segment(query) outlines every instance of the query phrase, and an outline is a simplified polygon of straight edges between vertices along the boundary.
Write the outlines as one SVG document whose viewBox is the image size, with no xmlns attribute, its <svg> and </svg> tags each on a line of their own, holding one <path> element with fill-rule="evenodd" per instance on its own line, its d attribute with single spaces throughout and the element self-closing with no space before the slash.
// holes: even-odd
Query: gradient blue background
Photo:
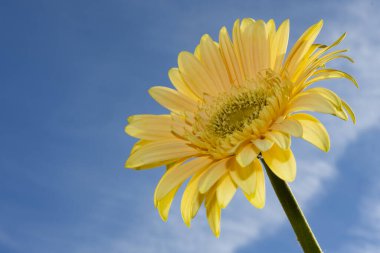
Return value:
<svg viewBox="0 0 380 253">
<path fill-rule="evenodd" d="M 173 205 L 168 225 L 160 220 L 152 201 L 155 186 L 163 172 L 163 168 L 141 172 L 123 169 L 124 163 L 135 140 L 124 133 L 127 117 L 134 114 L 153 113 L 166 113 L 147 94 L 148 87 L 155 85 L 170 86 L 167 74 L 168 69 L 176 66 L 177 54 L 183 50 L 192 51 L 202 35 L 208 32 L 215 40 L 221 26 L 226 25 L 229 29 L 236 18 L 274 19 L 278 24 L 288 17 L 291 21 L 291 43 L 309 26 L 323 18 L 326 25 L 318 42 L 330 43 L 340 34 L 347 31 L 349 36 L 342 47 L 350 47 L 350 55 L 357 61 L 354 66 L 344 62 L 340 67 L 356 76 L 362 88 L 359 92 L 344 80 L 328 84 L 351 103 L 358 116 L 358 126 L 329 117 L 322 117 L 332 136 L 332 152 L 326 154 L 298 141 L 293 142 L 297 158 L 301 160 L 299 181 L 306 177 L 313 184 L 299 185 L 295 193 L 312 192 L 301 201 L 312 226 L 326 252 L 372 253 L 380 252 L 380 214 L 379 166 L 379 109 L 380 88 L 376 75 L 380 64 L 379 17 L 380 5 L 375 1 L 141 1 L 134 0 L 89 1 L 10 1 L 0 0 L 0 238 L 0 253 L 19 253 L 154 252 L 302 252 L 268 184 L 269 197 L 267 207 L 259 211 L 237 198 L 222 219 L 222 233 L 219 239 L 214 238 L 208 228 L 204 215 L 196 218 L 192 229 L 187 229 L 180 219 L 178 199 Z M 321 160 L 326 171 L 310 170 L 306 175 L 307 167 Z M 247 217 L 254 222 L 245 222 L 242 217 Z M 240 215 L 233 215 L 238 208 Z"/>
</svg>

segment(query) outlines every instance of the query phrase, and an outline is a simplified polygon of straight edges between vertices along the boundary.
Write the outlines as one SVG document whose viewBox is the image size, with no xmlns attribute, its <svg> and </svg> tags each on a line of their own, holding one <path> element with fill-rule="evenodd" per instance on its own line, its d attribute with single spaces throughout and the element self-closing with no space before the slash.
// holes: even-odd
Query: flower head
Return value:
<svg viewBox="0 0 380 253">
<path fill-rule="evenodd" d="M 163 220 L 167 219 L 169 210 L 174 197 L 182 184 L 189 179 L 183 194 L 181 204 L 181 212 L 184 221 L 188 226 L 204 202 L 209 224 L 215 235 L 219 237 L 221 209 L 226 207 L 239 187 L 251 204 L 260 209 L 265 205 L 265 182 L 263 169 L 259 157 L 262 157 L 276 175 L 287 182 L 294 181 L 296 174 L 296 161 L 290 148 L 292 136 L 302 138 L 324 151 L 328 151 L 330 146 L 329 136 L 325 128 L 317 118 L 305 112 L 316 112 L 330 114 L 347 121 L 350 116 L 355 123 L 355 115 L 348 105 L 331 90 L 320 87 L 311 87 L 315 82 L 335 78 L 347 78 L 357 85 L 355 80 L 348 74 L 339 70 L 326 68 L 327 63 L 338 58 L 352 59 L 343 54 L 346 50 L 330 50 L 343 40 L 345 34 L 329 46 L 314 43 L 323 25 L 321 21 L 312 26 L 301 36 L 285 58 L 289 32 L 289 20 L 284 21 L 277 30 L 273 19 L 268 22 L 248 18 L 233 23 L 232 40 L 224 26 L 220 31 L 218 44 L 208 35 L 204 35 L 194 53 L 180 52 L 178 59 L 178 68 L 169 69 L 169 77 L 175 89 L 160 86 L 151 88 L 149 92 L 153 98 L 171 113 L 163 115 L 139 115 L 131 116 L 126 131 L 129 135 L 140 139 L 134 146 L 125 167 L 136 169 L 146 169 L 166 165 L 167 169 L 157 186 L 154 196 L 154 202 Z"/>
</svg>

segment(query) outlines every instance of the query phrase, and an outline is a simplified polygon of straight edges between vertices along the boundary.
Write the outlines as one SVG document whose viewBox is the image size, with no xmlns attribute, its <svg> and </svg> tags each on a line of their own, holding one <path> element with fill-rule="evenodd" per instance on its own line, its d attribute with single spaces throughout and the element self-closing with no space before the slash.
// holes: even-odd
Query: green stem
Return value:
<svg viewBox="0 0 380 253">
<path fill-rule="evenodd" d="M 269 177 L 270 181 L 279 200 L 291 224 L 299 242 L 302 248 L 305 253 L 322 253 L 322 250 L 319 245 L 304 215 L 290 189 L 286 182 L 281 179 L 275 175 L 265 162 L 264 159 L 261 159 Z"/>
</svg>

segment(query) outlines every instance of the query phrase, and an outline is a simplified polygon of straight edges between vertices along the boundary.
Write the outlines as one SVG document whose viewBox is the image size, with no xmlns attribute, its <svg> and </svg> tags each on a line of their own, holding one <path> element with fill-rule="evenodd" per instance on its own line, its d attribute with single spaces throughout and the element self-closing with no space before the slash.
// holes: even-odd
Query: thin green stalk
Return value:
<svg viewBox="0 0 380 253">
<path fill-rule="evenodd" d="M 302 248 L 305 253 L 321 253 L 322 251 L 304 215 L 290 189 L 286 182 L 276 176 L 268 166 L 262 158 L 261 160 L 269 177 L 270 181 L 279 200 L 291 224 L 299 242 Z"/>
</svg>

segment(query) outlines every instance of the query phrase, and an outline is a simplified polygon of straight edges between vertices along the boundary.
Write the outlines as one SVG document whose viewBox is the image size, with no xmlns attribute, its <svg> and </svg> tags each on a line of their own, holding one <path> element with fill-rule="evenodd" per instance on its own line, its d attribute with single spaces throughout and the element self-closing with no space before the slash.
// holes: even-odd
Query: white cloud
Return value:
<svg viewBox="0 0 380 253">
<path fill-rule="evenodd" d="M 358 208 L 360 207 L 360 218 L 359 223 L 353 221 L 352 227 L 350 228 L 350 232 L 352 236 L 352 240 L 349 243 L 341 245 L 336 252 L 341 253 L 358 253 L 356 252 L 365 253 L 378 253 L 380 249 L 380 189 L 371 189 L 374 191 L 370 195 L 363 198 L 359 203 Z M 380 177 L 379 173 L 373 177 Z"/>
<path fill-rule="evenodd" d="M 347 31 L 347 37 L 343 44 L 342 48 L 349 48 L 349 54 L 355 59 L 355 64 L 351 66 L 350 73 L 356 78 L 359 83 L 360 89 L 358 90 L 349 86 L 345 83 L 338 87 L 334 85 L 342 96 L 348 100 L 352 106 L 357 116 L 357 125 L 353 127 L 349 127 L 345 126 L 344 134 L 341 134 L 342 124 L 333 124 L 333 122 L 328 122 L 329 127 L 333 130 L 333 134 L 341 138 L 337 143 L 342 151 L 344 146 L 362 131 L 377 125 L 380 117 L 380 112 L 375 108 L 379 108 L 380 104 L 379 95 L 380 97 L 379 72 L 378 67 L 380 64 L 380 32 L 378 28 L 380 24 L 380 18 L 375 18 L 378 14 L 376 6 L 373 6 L 374 1 L 352 1 L 352 3 L 347 3 L 341 11 L 333 25 L 334 30 Z"/>
<path fill-rule="evenodd" d="M 337 21 L 337 25 L 341 24 L 343 28 L 348 31 L 349 37 L 346 42 L 349 46 L 356 61 L 353 71 L 357 78 L 361 87 L 358 94 L 348 94 L 358 118 L 358 125 L 354 128 L 349 128 L 347 134 L 349 139 L 353 139 L 369 128 L 377 127 L 380 117 L 380 98 L 379 72 L 380 60 L 380 36 L 378 12 L 379 6 L 377 2 L 371 1 L 354 1 L 354 4 L 349 4 L 341 11 L 346 15 Z M 351 228 L 352 235 L 351 242 L 340 246 L 336 252 L 353 253 L 359 252 L 364 253 L 375 253 L 380 252 L 380 187 L 377 186 L 376 180 L 368 180 L 371 184 L 359 200 L 354 200 L 359 203 L 357 207 L 360 213 L 360 220 L 353 220 Z M 345 135 L 341 136 L 342 150 L 348 144 Z M 372 173 L 371 178 L 379 178 L 380 173 Z M 333 127 L 335 132 L 339 132 L 339 126 Z"/>
</svg>

